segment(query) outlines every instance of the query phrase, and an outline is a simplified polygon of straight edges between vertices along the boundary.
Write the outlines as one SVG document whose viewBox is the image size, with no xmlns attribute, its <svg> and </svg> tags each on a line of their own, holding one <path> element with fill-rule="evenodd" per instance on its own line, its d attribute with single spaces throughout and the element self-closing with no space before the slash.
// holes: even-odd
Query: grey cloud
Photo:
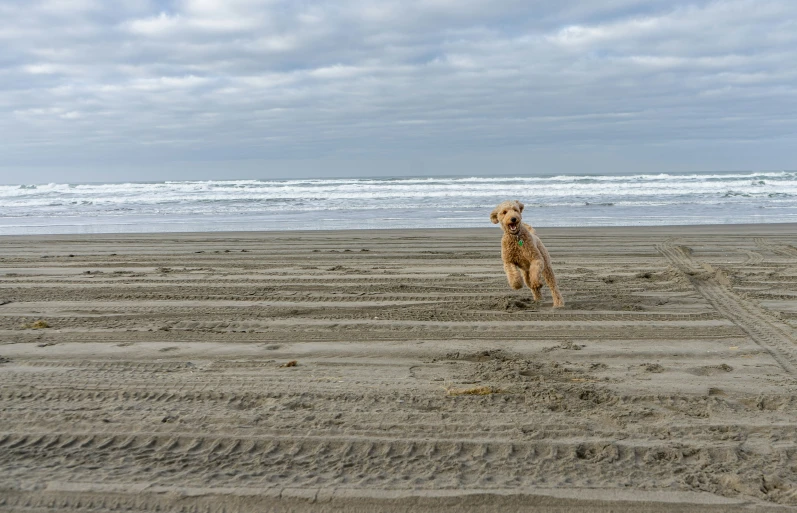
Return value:
<svg viewBox="0 0 797 513">
<path fill-rule="evenodd" d="M 91 176 L 109 180 L 134 179 L 129 169 L 170 169 L 170 178 L 190 177 L 190 168 L 224 162 L 217 172 L 271 175 L 269 163 L 279 162 L 280 175 L 290 175 L 292 160 L 304 174 L 310 162 L 345 173 L 375 174 L 376 163 L 400 159 L 426 158 L 444 161 L 468 151 L 483 162 L 503 154 L 524 155 L 529 162 L 544 154 L 549 167 L 557 165 L 556 155 L 569 152 L 630 154 L 634 166 L 645 165 L 645 154 L 662 170 L 660 146 L 692 155 L 700 141 L 716 155 L 714 169 L 727 168 L 743 156 L 760 155 L 762 166 L 795 167 L 792 154 L 776 149 L 794 142 L 797 125 L 797 5 L 787 0 L 739 0 L 692 2 L 612 0 L 606 2 L 474 0 L 305 2 L 238 0 L 134 1 L 130 2 L 54 1 L 6 2 L 0 5 L 0 43 L 6 50 L 0 54 L 0 154 L 0 182 L 19 182 L 20 169 L 50 177 L 60 166 L 65 176 Z M 691 164 L 673 156 L 672 168 L 702 170 L 708 160 L 696 157 Z M 114 167 L 128 169 L 126 176 L 100 174 Z M 574 170 L 565 162 L 585 160 L 569 157 L 561 160 L 563 172 Z M 610 158 L 603 167 L 615 166 L 618 159 Z"/>
</svg>

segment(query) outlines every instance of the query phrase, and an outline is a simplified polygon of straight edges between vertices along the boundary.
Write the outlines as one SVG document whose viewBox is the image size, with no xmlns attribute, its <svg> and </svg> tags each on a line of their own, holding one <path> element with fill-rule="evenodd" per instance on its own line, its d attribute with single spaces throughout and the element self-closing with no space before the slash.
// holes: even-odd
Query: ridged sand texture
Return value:
<svg viewBox="0 0 797 513">
<path fill-rule="evenodd" d="M 407 230 L 281 233 L 19 237 L 0 238 L 0 511 L 659 511 L 793 511 L 797 506 L 797 228 L 793 225 L 537 230 L 550 251 L 567 307 L 553 310 L 547 288 L 543 303 L 533 303 L 529 290 L 509 290 L 500 264 L 500 230 Z"/>
</svg>

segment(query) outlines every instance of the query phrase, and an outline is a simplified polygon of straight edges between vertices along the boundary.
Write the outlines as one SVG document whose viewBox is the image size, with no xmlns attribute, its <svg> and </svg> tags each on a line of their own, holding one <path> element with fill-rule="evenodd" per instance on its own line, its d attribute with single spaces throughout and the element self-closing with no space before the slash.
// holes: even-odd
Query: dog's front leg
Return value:
<svg viewBox="0 0 797 513">
<path fill-rule="evenodd" d="M 532 292 L 535 301 L 542 301 L 542 295 L 540 291 L 542 286 L 540 279 L 541 267 L 542 267 L 541 263 L 537 258 L 531 262 L 529 269 L 524 270 L 524 280 Z"/>
<path fill-rule="evenodd" d="M 504 268 L 510 287 L 516 290 L 523 288 L 523 278 L 520 271 L 516 265 L 512 263 L 504 262 Z"/>
</svg>

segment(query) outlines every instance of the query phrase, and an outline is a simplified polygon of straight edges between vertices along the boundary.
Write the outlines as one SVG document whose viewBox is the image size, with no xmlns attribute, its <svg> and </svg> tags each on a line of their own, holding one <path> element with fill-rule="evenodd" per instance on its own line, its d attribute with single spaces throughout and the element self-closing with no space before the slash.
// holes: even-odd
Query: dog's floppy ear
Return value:
<svg viewBox="0 0 797 513">
<path fill-rule="evenodd" d="M 493 210 L 490 215 L 490 219 L 493 224 L 498 224 L 499 220 L 498 219 L 498 210 L 497 208 Z"/>
<path fill-rule="evenodd" d="M 519 212 L 521 212 L 522 213 L 524 208 L 524 204 L 517 200 L 515 200 L 516 205 L 517 204 Z"/>
</svg>

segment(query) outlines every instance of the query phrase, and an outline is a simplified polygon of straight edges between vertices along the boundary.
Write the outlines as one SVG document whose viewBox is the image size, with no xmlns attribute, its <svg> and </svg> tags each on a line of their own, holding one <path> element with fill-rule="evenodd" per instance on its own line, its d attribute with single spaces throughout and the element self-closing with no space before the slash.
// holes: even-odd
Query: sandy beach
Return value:
<svg viewBox="0 0 797 513">
<path fill-rule="evenodd" d="M 407 511 L 620 511 L 797 511 L 797 225 L 782 224 L 734 226 L 537 229 L 550 252 L 566 306 L 553 310 L 548 288 L 542 303 L 533 303 L 529 289 L 509 289 L 500 263 L 500 229 L 416 230 L 0 237 L 0 510 L 7 511 Z"/>
</svg>

